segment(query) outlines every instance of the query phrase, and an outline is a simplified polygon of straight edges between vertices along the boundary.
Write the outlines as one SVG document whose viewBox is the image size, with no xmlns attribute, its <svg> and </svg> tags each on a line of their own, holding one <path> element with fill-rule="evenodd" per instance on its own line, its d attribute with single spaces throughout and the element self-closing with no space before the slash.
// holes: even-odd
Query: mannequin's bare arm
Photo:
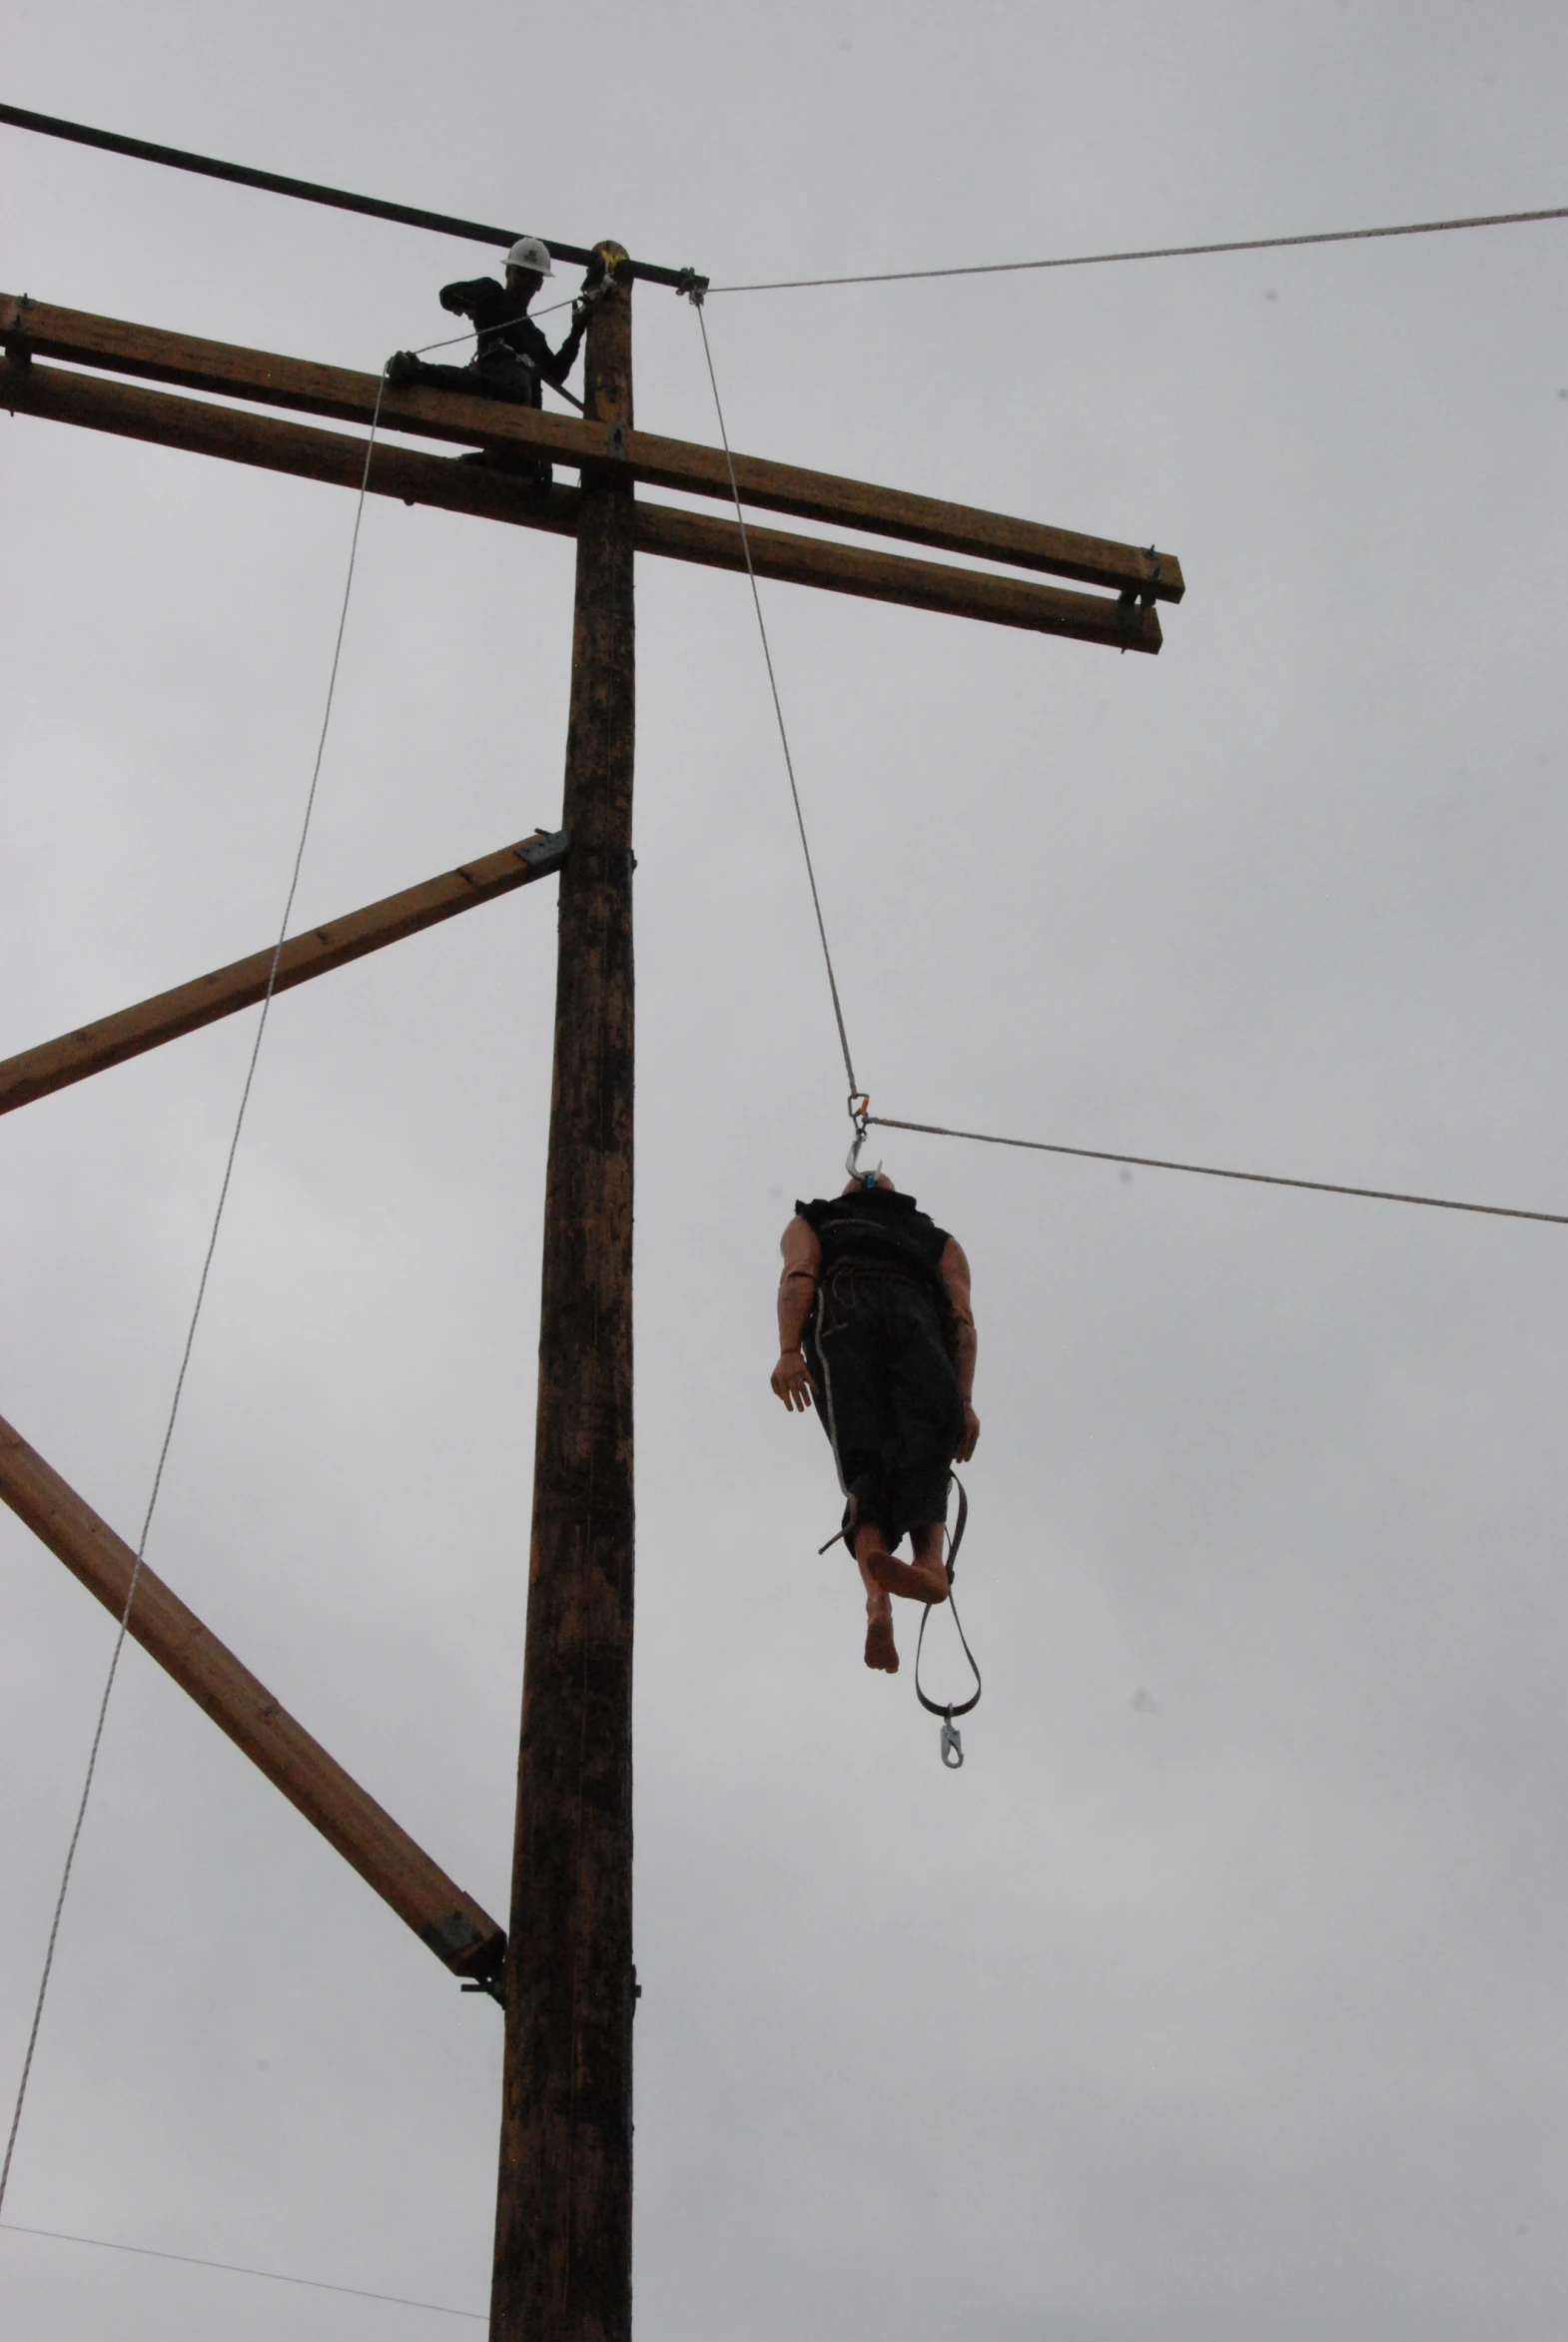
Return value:
<svg viewBox="0 0 1568 2342">
<path fill-rule="evenodd" d="M 777 1309 L 780 1356 L 771 1376 L 771 1387 L 788 1409 L 806 1411 L 812 1404 L 810 1376 L 799 1344 L 816 1297 L 821 1255 L 819 1240 L 807 1221 L 798 1214 L 788 1223 L 781 1242 L 783 1265 L 778 1290 Z"/>
</svg>

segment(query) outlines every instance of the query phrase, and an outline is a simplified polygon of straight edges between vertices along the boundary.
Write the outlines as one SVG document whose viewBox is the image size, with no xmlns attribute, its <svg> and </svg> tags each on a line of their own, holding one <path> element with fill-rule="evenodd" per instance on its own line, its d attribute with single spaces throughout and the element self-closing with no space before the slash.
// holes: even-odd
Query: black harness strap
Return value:
<svg viewBox="0 0 1568 2342">
<path fill-rule="evenodd" d="M 958 1514 L 945 1562 L 949 1591 L 947 1604 L 976 1687 L 972 1695 L 963 1703 L 938 1703 L 927 1697 L 919 1677 L 924 1638 L 933 1605 L 925 1607 L 917 1640 L 914 1687 L 919 1704 L 929 1713 L 943 1720 L 940 1750 L 943 1765 L 951 1770 L 960 1769 L 964 1762 L 962 1740 L 954 1719 L 970 1714 L 980 1703 L 984 1686 L 981 1674 L 963 1629 L 952 1592 L 957 1556 L 967 1526 L 968 1510 L 967 1492 L 955 1472 L 949 1479 L 958 1492 Z M 851 1525 L 846 1507 L 846 1522 L 818 1549 L 820 1557 L 841 1541 L 851 1550 Z"/>
<path fill-rule="evenodd" d="M 954 1719 L 971 1713 L 979 1704 L 984 1689 L 981 1674 L 965 1635 L 952 1593 L 957 1557 L 967 1523 L 968 1511 L 967 1493 L 955 1472 L 950 1482 L 958 1490 L 958 1515 L 945 1563 L 949 1589 L 948 1605 L 976 1689 L 965 1702 L 940 1704 L 929 1698 L 920 1683 L 920 1664 L 925 1632 L 932 1612 L 929 1604 L 923 1614 L 917 1645 L 915 1668 L 915 1691 L 921 1706 L 929 1713 L 943 1719 L 940 1751 L 943 1764 L 949 1769 L 961 1769 L 964 1759 L 961 1738 Z"/>
</svg>

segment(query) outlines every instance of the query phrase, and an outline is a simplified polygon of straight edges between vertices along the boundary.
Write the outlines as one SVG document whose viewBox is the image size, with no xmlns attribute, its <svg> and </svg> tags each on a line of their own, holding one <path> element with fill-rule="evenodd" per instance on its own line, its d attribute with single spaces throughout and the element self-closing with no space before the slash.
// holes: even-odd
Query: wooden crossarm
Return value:
<svg viewBox="0 0 1568 2342">
<path fill-rule="evenodd" d="M 275 952 L 270 948 L 0 1063 L 0 1115 L 260 1002 L 266 995 Z M 561 866 L 567 849 L 566 833 L 543 833 L 288 940 L 278 954 L 273 992 L 282 992 L 517 888 Z"/>
<path fill-rule="evenodd" d="M 505 1937 L 501 1928 L 430 1859 L 144 1563 L 127 1630 L 455 1974 L 493 1981 L 504 1966 Z M 6 1421 L 0 1418 L 0 1497 L 118 1621 L 123 1613 L 135 1562 L 134 1552 Z"/>
<path fill-rule="evenodd" d="M 1093 584 L 1178 602 L 1185 587 L 1175 555 L 738 453 L 732 460 L 742 501 L 749 505 Z M 369 423 L 376 405 L 377 377 L 226 345 L 0 294 L 0 341 L 21 338 L 37 355 L 347 421 Z M 586 461 L 622 460 L 634 479 L 732 502 L 732 488 L 723 450 L 628 428 L 618 436 L 613 454 L 609 426 L 459 392 L 413 388 L 384 394 L 382 427 L 471 445 L 521 449 L 579 466 Z"/>
<path fill-rule="evenodd" d="M 1155 607 L 755 525 L 747 531 L 756 575 L 1148 653 L 1158 653 L 1163 636 Z M 36 363 L 21 364 L 0 362 L 0 407 L 358 488 L 365 468 L 365 439 Z M 579 490 L 555 488 L 540 500 L 527 485 L 488 467 L 382 442 L 376 448 L 369 484 L 374 493 L 574 537 Z M 745 556 L 737 523 L 637 499 L 634 509 L 637 550 L 715 567 L 744 570 Z"/>
</svg>

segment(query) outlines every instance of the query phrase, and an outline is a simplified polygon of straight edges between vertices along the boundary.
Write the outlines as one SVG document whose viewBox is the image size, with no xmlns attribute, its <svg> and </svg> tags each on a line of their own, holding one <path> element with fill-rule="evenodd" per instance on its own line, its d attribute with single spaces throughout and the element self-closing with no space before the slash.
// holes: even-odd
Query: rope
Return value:
<svg viewBox="0 0 1568 2342">
<path fill-rule="evenodd" d="M 1040 271 L 1134 262 L 1316 246 L 1421 235 L 1568 219 L 1568 206 L 1546 209 L 1348 230 L 1087 254 L 1030 261 L 896 271 L 806 280 L 785 280 L 709 287 L 710 295 L 834 287 Z"/>
<path fill-rule="evenodd" d="M 838 1036 L 851 1099 L 859 1095 L 825 923 L 751 554 L 745 517 L 742 507 L 701 302 L 694 301 L 728 473 L 775 714 L 825 964 Z"/>
<path fill-rule="evenodd" d="M 1398 1191 L 1151 1158 L 973 1132 L 870 1115 L 869 1123 L 919 1134 L 951 1137 L 976 1143 L 1023 1149 L 1072 1158 L 1338 1195 L 1568 1226 L 1568 1214 L 1548 1212 Z"/>
<path fill-rule="evenodd" d="M 498 327 L 485 330 L 503 332 L 511 326 L 524 322 L 535 322 L 572 305 L 572 296 L 538 311 L 519 313 L 518 317 L 505 321 Z M 471 328 L 458 335 L 417 348 L 412 355 L 423 357 L 433 351 L 454 347 L 465 342 L 475 340 L 479 329 Z"/>
<path fill-rule="evenodd" d="M 299 2276 L 92 2237 L 0 2220 L 0 2230 L 95 2247 L 227 2273 L 232 2273 L 398 2306 L 406 2306 L 437 2314 L 483 2322 L 486 2314 Z"/>
<path fill-rule="evenodd" d="M 573 306 L 575 297 L 569 297 L 535 312 L 522 312 L 515 318 L 503 321 L 500 326 L 482 329 L 491 332 L 504 332 L 511 326 L 524 322 L 533 322 Z M 474 327 L 460 334 L 416 348 L 410 355 L 421 358 L 435 351 L 452 348 L 477 339 L 480 328 Z M 549 381 L 541 371 L 541 380 L 565 401 L 580 413 L 585 412 L 584 402 L 565 387 Z"/>
<path fill-rule="evenodd" d="M 378 392 L 364 464 L 323 716 L 301 828 L 282 919 L 232 1135 L 125 1601 L 97 1715 L 85 1775 L 56 1901 L 0 2177 L 0 2207 L 9 2179 L 67 1894 L 92 1790 L 113 1687 L 126 1640 L 148 1540 L 176 1424 L 274 993 L 281 954 L 288 931 L 313 815 L 333 708 L 385 383 L 385 374 Z"/>
</svg>

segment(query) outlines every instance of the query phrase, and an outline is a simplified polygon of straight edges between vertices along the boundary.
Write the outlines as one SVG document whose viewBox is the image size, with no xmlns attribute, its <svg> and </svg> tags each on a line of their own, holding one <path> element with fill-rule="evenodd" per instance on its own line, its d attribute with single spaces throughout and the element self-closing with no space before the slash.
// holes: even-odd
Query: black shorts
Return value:
<svg viewBox="0 0 1568 2342">
<path fill-rule="evenodd" d="M 805 1348 L 817 1389 L 820 1412 L 856 1523 L 875 1522 L 892 1546 L 907 1532 L 946 1519 L 949 1474 L 964 1431 L 964 1407 L 937 1297 L 911 1277 L 845 1263 L 831 1269 L 823 1280 Z"/>
</svg>

